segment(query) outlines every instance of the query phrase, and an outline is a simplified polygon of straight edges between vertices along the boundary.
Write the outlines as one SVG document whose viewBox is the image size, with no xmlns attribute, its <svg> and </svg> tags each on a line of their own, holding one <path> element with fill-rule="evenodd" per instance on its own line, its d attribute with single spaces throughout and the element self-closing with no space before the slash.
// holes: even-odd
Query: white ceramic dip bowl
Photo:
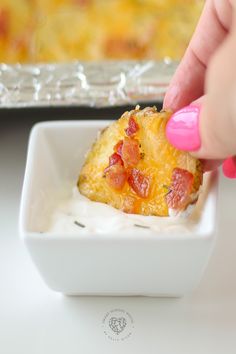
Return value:
<svg viewBox="0 0 236 354">
<path fill-rule="evenodd" d="M 138 295 L 161 296 L 181 296 L 191 291 L 200 281 L 212 250 L 216 234 L 216 219 L 218 179 L 217 173 L 210 173 L 204 179 L 203 190 L 192 214 L 188 218 L 152 217 L 129 215 L 103 204 L 88 201 L 77 192 L 76 185 L 79 173 L 86 153 L 96 138 L 98 131 L 108 125 L 108 121 L 62 121 L 36 124 L 31 133 L 20 210 L 19 230 L 32 258 L 42 276 L 49 287 L 56 291 L 71 295 Z"/>
</svg>

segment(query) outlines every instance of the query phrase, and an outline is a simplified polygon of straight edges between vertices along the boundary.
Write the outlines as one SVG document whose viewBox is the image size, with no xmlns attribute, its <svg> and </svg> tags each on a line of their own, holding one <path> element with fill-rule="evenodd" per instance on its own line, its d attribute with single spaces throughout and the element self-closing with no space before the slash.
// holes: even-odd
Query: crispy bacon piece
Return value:
<svg viewBox="0 0 236 354">
<path fill-rule="evenodd" d="M 128 124 L 128 128 L 124 130 L 127 136 L 132 136 L 139 130 L 139 126 L 135 120 L 133 116 L 132 115 L 129 119 Z"/>
<path fill-rule="evenodd" d="M 123 165 L 124 164 L 122 159 L 120 155 L 116 153 L 113 153 L 109 158 L 109 166 L 111 166 L 115 164 L 119 164 Z"/>
<path fill-rule="evenodd" d="M 149 177 L 145 176 L 140 170 L 136 169 L 132 169 L 129 177 L 128 178 L 128 182 L 131 187 L 135 192 L 136 194 L 142 198 L 146 198 L 149 196 L 150 188 L 150 181 Z"/>
<path fill-rule="evenodd" d="M 123 140 L 119 140 L 117 144 L 115 145 L 113 149 L 118 155 L 122 156 L 122 150 L 123 144 Z"/>
<path fill-rule="evenodd" d="M 125 169 L 124 166 L 123 166 L 119 164 L 114 164 L 106 169 L 105 176 L 106 176 L 106 180 L 110 187 L 111 187 L 118 191 L 122 190 L 126 182 L 127 178 L 127 174 Z"/>
<path fill-rule="evenodd" d="M 0 40 L 1 38 L 5 39 L 8 35 L 10 27 L 10 19 L 9 12 L 5 9 L 0 9 Z"/>
<path fill-rule="evenodd" d="M 122 148 L 122 158 L 126 167 L 130 168 L 135 167 L 140 160 L 141 158 L 139 148 L 139 143 L 136 139 L 128 137 L 125 137 L 124 140 Z"/>
<path fill-rule="evenodd" d="M 183 210 L 190 201 L 190 197 L 191 191 L 193 186 L 194 178 L 193 174 L 188 171 L 184 169 L 178 168 L 174 168 L 173 172 L 172 173 L 172 181 L 169 192 L 166 196 L 166 201 L 169 209 L 170 208 L 176 210 Z"/>
</svg>

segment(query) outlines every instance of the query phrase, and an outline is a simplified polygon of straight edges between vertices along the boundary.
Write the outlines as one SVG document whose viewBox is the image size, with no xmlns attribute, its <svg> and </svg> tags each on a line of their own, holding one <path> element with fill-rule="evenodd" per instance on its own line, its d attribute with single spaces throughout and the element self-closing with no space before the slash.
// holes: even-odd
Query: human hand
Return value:
<svg viewBox="0 0 236 354">
<path fill-rule="evenodd" d="M 207 168 L 212 168 L 224 159 L 236 154 L 236 20 L 235 16 L 236 11 L 232 1 L 228 0 L 207 0 L 197 27 L 187 50 L 172 80 L 164 100 L 164 107 L 171 109 L 175 112 L 167 124 L 166 134 L 169 141 L 177 148 L 189 151 L 195 156 L 202 159 L 207 159 Z M 229 177 L 236 177 L 236 158 L 232 158 L 225 161 L 223 167 L 224 173 Z"/>
</svg>

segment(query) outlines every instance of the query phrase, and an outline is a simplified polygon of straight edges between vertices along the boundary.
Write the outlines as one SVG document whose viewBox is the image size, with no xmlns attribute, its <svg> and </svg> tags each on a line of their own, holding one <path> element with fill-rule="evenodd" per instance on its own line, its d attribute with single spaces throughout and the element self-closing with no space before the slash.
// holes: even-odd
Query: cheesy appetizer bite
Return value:
<svg viewBox="0 0 236 354">
<path fill-rule="evenodd" d="M 138 105 L 134 110 L 124 113 L 121 118 L 102 131 L 87 156 L 78 180 L 78 186 L 80 193 L 91 200 L 108 204 L 127 213 L 147 215 L 166 216 L 182 212 L 191 204 L 195 203 L 198 197 L 198 193 L 202 180 L 202 166 L 200 161 L 193 157 L 187 152 L 179 151 L 168 142 L 165 135 L 165 126 L 172 112 L 162 111 L 158 112 L 156 107 L 146 107 L 142 111 Z"/>
</svg>

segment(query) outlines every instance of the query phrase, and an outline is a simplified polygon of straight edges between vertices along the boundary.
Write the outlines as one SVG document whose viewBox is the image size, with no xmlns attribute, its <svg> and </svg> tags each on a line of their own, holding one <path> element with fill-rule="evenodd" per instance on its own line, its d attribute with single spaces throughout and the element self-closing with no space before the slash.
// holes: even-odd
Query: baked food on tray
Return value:
<svg viewBox="0 0 236 354">
<path fill-rule="evenodd" d="M 58 62 L 76 59 L 89 60 L 116 59 L 161 59 L 168 57 L 178 60 L 182 55 L 195 26 L 202 8 L 204 0 L 108 0 L 1 0 L 0 9 L 0 62 L 12 63 L 19 62 Z"/>
</svg>

